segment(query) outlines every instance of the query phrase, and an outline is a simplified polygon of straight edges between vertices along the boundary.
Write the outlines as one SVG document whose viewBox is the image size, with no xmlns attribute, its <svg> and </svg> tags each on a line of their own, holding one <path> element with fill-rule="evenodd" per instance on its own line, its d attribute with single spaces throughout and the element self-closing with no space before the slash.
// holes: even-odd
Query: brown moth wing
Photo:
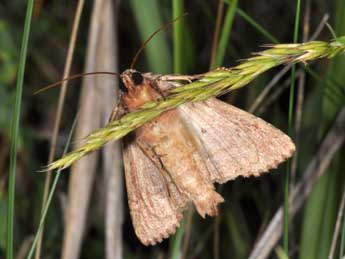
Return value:
<svg viewBox="0 0 345 259">
<path fill-rule="evenodd" d="M 252 175 L 257 176 L 264 172 L 276 167 L 282 162 L 291 157 L 295 150 L 295 146 L 291 139 L 285 134 L 270 124 L 253 115 L 214 98 L 211 98 L 205 101 L 196 103 L 190 103 L 180 106 L 178 110 L 192 131 L 199 139 L 200 153 L 203 154 L 209 170 L 211 174 L 212 181 L 222 183 L 240 176 L 248 177 Z"/>
<path fill-rule="evenodd" d="M 175 185 L 168 177 L 164 177 L 154 164 L 142 151 L 135 142 L 128 140 L 124 142 L 124 148 L 123 152 L 128 200 L 132 220 L 136 234 L 143 244 L 148 245 L 153 245 L 174 233 L 179 226 L 179 222 L 183 217 L 182 212 L 187 203 L 187 199 L 184 195 L 180 194 Z"/>
</svg>

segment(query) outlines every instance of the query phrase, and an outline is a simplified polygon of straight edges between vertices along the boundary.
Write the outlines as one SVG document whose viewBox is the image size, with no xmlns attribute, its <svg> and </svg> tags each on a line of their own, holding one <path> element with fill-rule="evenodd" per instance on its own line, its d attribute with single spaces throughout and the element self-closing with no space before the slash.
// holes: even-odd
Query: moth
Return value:
<svg viewBox="0 0 345 259">
<path fill-rule="evenodd" d="M 204 218 L 208 216 L 216 216 L 218 212 L 218 205 L 225 200 L 215 189 L 214 183 L 224 183 L 239 176 L 247 177 L 252 176 L 257 176 L 277 166 L 294 154 L 295 145 L 288 136 L 270 124 L 255 116 L 215 98 L 211 98 L 205 101 L 185 104 L 175 109 L 169 110 L 138 128 L 124 139 L 123 154 L 128 201 L 132 220 L 136 235 L 144 245 L 153 245 L 175 233 L 183 216 L 183 212 L 189 203 L 193 203 L 199 215 Z M 112 113 L 111 120 L 118 119 L 125 113 L 135 111 L 148 102 L 165 97 L 171 89 L 180 86 L 180 80 L 192 81 L 203 76 L 163 76 L 150 73 L 141 73 L 133 69 L 128 69 L 122 73 L 120 77 L 124 85 L 119 105 Z"/>
<path fill-rule="evenodd" d="M 225 200 L 215 189 L 214 183 L 224 183 L 240 176 L 244 177 L 257 176 L 274 168 L 294 154 L 295 146 L 291 139 L 281 131 L 270 124 L 255 116 L 213 97 L 203 101 L 192 103 L 188 102 L 173 109 L 167 110 L 135 130 L 124 138 L 123 145 L 123 156 L 129 207 L 132 220 L 136 235 L 144 245 L 155 245 L 175 233 L 183 216 L 183 212 L 189 203 L 193 203 L 197 211 L 201 217 L 218 215 L 218 205 Z M 110 121 L 118 120 L 127 113 L 137 111 L 145 104 L 158 99 L 164 99 L 173 88 L 184 86 L 183 81 L 187 82 L 202 79 L 205 74 L 195 75 L 161 75 L 149 73 L 141 73 L 133 69 L 135 63 L 144 48 L 154 35 L 185 15 L 184 14 L 163 25 L 150 35 L 137 52 L 132 61 L 131 66 L 120 75 L 123 84 L 120 95 L 120 102 L 111 113 Z M 61 82 L 88 75 L 101 74 L 119 75 L 113 72 L 92 72 L 74 75 L 52 84 L 36 92 L 38 93 L 60 84 Z"/>
</svg>

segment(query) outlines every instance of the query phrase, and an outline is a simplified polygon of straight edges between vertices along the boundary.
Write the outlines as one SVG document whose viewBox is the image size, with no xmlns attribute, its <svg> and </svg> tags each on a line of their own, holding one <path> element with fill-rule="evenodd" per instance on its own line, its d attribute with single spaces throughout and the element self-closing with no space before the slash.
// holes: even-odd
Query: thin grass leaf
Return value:
<svg viewBox="0 0 345 259">
<path fill-rule="evenodd" d="M 177 20 L 173 25 L 173 57 L 174 69 L 174 73 L 179 74 L 184 73 L 183 69 L 184 65 L 183 54 L 183 20 Z M 172 15 L 173 18 L 178 17 L 182 15 L 184 11 L 184 1 L 182 0 L 173 0 L 172 3 L 173 12 Z"/>
<path fill-rule="evenodd" d="M 245 20 L 250 24 L 258 31 L 270 41 L 276 44 L 280 43 L 279 42 L 277 38 L 276 38 L 253 19 L 245 12 L 242 9 L 238 8 L 237 9 L 237 13 Z M 230 0 L 226 0 L 224 1 L 228 1 Z"/>
<path fill-rule="evenodd" d="M 48 163 L 51 163 L 54 159 L 56 151 L 56 146 L 58 139 L 58 135 L 65 102 L 66 95 L 67 91 L 68 81 L 64 81 L 62 84 L 57 108 L 51 140 L 50 148 L 48 158 Z M 69 76 L 73 60 L 73 56 L 75 48 L 76 41 L 78 33 L 80 20 L 82 13 L 84 5 L 84 0 L 80 0 L 77 7 L 73 23 L 71 34 L 71 38 L 69 44 L 63 76 L 63 78 L 67 78 Z M 52 176 L 49 171 L 45 176 L 45 180 L 43 194 L 41 209 L 47 201 Z M 42 250 L 44 230 L 44 225 L 38 239 L 37 247 L 35 257 L 36 259 L 40 259 Z"/>
<path fill-rule="evenodd" d="M 174 67 L 174 73 L 179 74 L 185 73 L 184 68 L 185 58 L 183 54 L 183 47 L 184 43 L 183 41 L 184 23 L 181 19 L 173 24 L 173 53 L 174 61 L 173 59 Z M 183 238 L 185 231 L 185 219 L 183 219 L 180 228 L 177 229 L 176 233 L 172 239 L 170 245 L 170 251 L 172 259 L 177 259 L 181 257 L 182 244 Z M 172 0 L 172 17 L 178 17 L 184 13 L 184 0 Z"/>
<path fill-rule="evenodd" d="M 221 28 L 222 20 L 223 16 L 223 12 L 224 4 L 223 0 L 218 0 L 217 9 L 217 14 L 214 29 L 212 42 L 211 53 L 209 64 L 210 64 L 209 67 L 210 70 L 216 68 L 215 62 L 217 53 L 218 51 L 218 46 L 219 36 Z"/>
<path fill-rule="evenodd" d="M 15 101 L 14 112 L 12 117 L 11 140 L 10 163 L 9 176 L 7 210 L 7 229 L 6 252 L 6 259 L 13 259 L 13 223 L 15 215 L 14 212 L 15 188 L 16 168 L 17 144 L 18 140 L 21 109 L 23 86 L 25 66 L 27 57 L 28 42 L 29 38 L 33 6 L 33 0 L 28 0 L 25 18 L 24 29 L 22 40 L 19 60 L 18 73 L 17 79 Z"/>
<path fill-rule="evenodd" d="M 147 1 L 137 0 L 131 0 L 130 2 L 137 24 L 141 38 L 143 41 L 154 31 L 161 26 L 164 22 L 160 15 L 160 8 L 161 2 L 156 0 Z M 165 36 L 165 32 L 161 32 L 155 36 L 145 48 L 145 53 L 150 69 L 156 73 L 167 73 L 171 72 L 171 59 L 169 50 L 167 40 Z"/>
<path fill-rule="evenodd" d="M 182 220 L 180 224 L 180 228 L 176 231 L 176 234 L 172 237 L 170 245 L 170 251 L 171 255 L 170 258 L 175 259 L 179 259 L 181 256 L 181 245 L 182 243 L 185 230 L 185 220 Z"/>
<path fill-rule="evenodd" d="M 215 67 L 219 67 L 222 65 L 228 43 L 230 36 L 231 31 L 233 22 L 237 8 L 238 0 L 233 0 L 229 5 L 227 11 L 227 12 L 222 29 L 220 36 L 219 44 L 216 57 L 215 66 Z"/>
<path fill-rule="evenodd" d="M 246 228 L 245 224 L 240 224 L 244 222 L 240 220 L 239 221 L 238 217 L 235 212 L 238 207 L 230 207 L 225 215 L 227 230 L 229 234 L 230 238 L 233 248 L 228 254 L 235 255 L 234 258 L 246 258 L 248 252 L 250 248 L 250 243 L 248 242 L 249 238 L 246 234 L 248 233 L 244 231 L 243 232 L 243 228 Z"/>
<path fill-rule="evenodd" d="M 236 10 L 239 15 L 251 25 L 264 36 L 273 43 L 278 44 L 279 42 L 275 37 L 262 26 L 258 23 L 252 18 L 244 11 L 241 9 L 237 7 L 237 9 Z M 223 1 L 229 4 L 233 4 L 236 0 L 225 0 Z"/>
<path fill-rule="evenodd" d="M 284 209 L 283 244 L 283 248 L 287 256 L 289 253 L 289 190 L 290 184 L 289 186 L 291 167 L 291 160 L 287 161 L 286 173 L 284 179 Z M 288 133 L 292 138 L 293 119 L 294 101 L 295 83 L 295 79 L 296 67 L 297 66 L 293 65 L 291 71 L 291 77 L 290 92 L 289 101 L 288 124 Z M 298 37 L 300 17 L 301 1 L 297 0 L 296 3 L 295 22 L 293 40 L 295 44 L 298 40 Z M 315 49 L 320 46 L 314 45 Z M 313 52 L 313 50 L 310 51 Z"/>
<path fill-rule="evenodd" d="M 300 62 L 305 63 L 320 58 L 328 58 L 331 53 L 333 53 L 335 48 L 341 53 L 345 51 L 345 45 L 337 45 L 333 42 L 323 42 L 322 51 L 317 51 L 320 56 L 308 55 L 315 47 L 314 41 L 312 42 L 294 45 L 294 49 L 299 50 L 299 55 L 295 54 L 289 55 L 288 47 L 287 53 L 281 52 L 278 54 L 272 54 L 272 48 L 260 52 L 255 56 L 244 61 L 239 65 L 229 69 L 217 69 L 204 74 L 204 77 L 197 81 L 172 90 L 169 95 L 164 99 L 157 100 L 144 105 L 137 111 L 126 114 L 121 119 L 111 122 L 106 126 L 89 135 L 85 140 L 85 144 L 71 153 L 49 165 L 48 169 L 50 170 L 69 167 L 73 163 L 89 153 L 99 148 L 109 141 L 118 140 L 143 124 L 156 117 L 165 111 L 179 106 L 185 103 L 205 100 L 211 97 L 222 95 L 231 91 L 244 86 L 253 80 L 259 75 L 270 69 L 279 65 Z M 308 49 L 309 43 L 312 49 Z"/>
<path fill-rule="evenodd" d="M 44 226 L 45 221 L 47 213 L 51 203 L 53 195 L 54 195 L 59 178 L 61 174 L 62 169 L 58 169 L 56 173 L 54 178 L 53 183 L 49 192 L 48 198 L 42 211 L 42 212 L 38 228 L 35 235 L 33 242 L 31 246 L 28 254 L 27 259 L 31 259 L 35 250 L 38 241 L 40 236 L 40 234 Z M 71 142 L 72 136 L 74 132 L 77 122 L 77 115 L 73 122 L 71 129 L 69 133 L 63 153 L 65 155 L 67 152 Z"/>
</svg>

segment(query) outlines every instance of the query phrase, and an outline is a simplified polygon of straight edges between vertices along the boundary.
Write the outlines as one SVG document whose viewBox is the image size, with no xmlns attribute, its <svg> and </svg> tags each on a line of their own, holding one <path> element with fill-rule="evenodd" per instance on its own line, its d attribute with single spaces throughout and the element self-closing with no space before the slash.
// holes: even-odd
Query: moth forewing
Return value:
<svg viewBox="0 0 345 259">
<path fill-rule="evenodd" d="M 295 146 L 291 139 L 285 134 L 270 124 L 253 115 L 214 98 L 207 99 L 207 101 L 183 105 L 178 108 L 181 115 L 193 130 L 207 154 L 206 162 L 209 164 L 208 168 L 214 168 L 217 170 L 210 170 L 212 181 L 222 183 L 240 176 L 248 177 L 252 175 L 257 176 L 264 172 L 276 167 L 282 162 L 291 157 L 295 150 Z"/>
</svg>

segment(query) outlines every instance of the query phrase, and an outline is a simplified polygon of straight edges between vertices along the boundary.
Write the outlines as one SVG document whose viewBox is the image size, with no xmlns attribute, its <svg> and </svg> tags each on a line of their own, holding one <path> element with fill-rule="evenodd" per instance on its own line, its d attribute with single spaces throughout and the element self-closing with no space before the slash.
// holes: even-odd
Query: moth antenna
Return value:
<svg viewBox="0 0 345 259">
<path fill-rule="evenodd" d="M 64 81 L 68 81 L 85 76 L 101 74 L 111 75 L 116 76 L 120 76 L 120 74 L 119 73 L 111 72 L 105 72 L 102 71 L 98 72 L 92 72 L 76 74 L 69 77 L 63 79 L 54 83 L 48 85 L 34 92 L 34 95 L 38 94 L 49 89 L 59 85 L 63 83 Z"/>
<path fill-rule="evenodd" d="M 134 69 L 133 68 L 139 56 L 143 50 L 150 41 L 155 35 L 161 31 L 165 30 L 166 28 L 172 24 L 188 14 L 187 12 L 173 19 L 162 25 L 147 38 L 138 50 L 135 55 L 131 62 L 130 69 Z"/>
</svg>

